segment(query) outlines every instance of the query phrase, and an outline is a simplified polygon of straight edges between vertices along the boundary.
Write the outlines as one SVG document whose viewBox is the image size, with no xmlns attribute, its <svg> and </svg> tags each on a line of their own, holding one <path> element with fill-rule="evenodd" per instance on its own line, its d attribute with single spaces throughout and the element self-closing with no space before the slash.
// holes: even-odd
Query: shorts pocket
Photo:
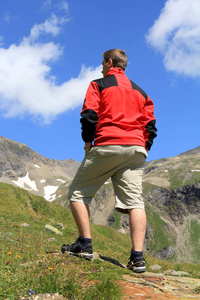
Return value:
<svg viewBox="0 0 200 300">
<path fill-rule="evenodd" d="M 141 147 L 139 148 L 137 148 L 136 151 L 137 153 L 141 153 L 145 155 L 146 159 L 148 155 L 148 154 L 145 148 Z"/>
<path fill-rule="evenodd" d="M 113 150 L 107 149 L 101 149 L 97 148 L 96 151 L 97 154 L 102 157 L 106 157 L 117 156 L 118 154 L 118 152 Z"/>
</svg>

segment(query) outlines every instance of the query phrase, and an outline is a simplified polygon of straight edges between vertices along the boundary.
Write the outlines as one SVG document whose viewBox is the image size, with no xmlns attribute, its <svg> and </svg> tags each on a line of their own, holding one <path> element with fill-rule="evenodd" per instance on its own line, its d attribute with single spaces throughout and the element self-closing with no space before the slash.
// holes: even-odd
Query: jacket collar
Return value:
<svg viewBox="0 0 200 300">
<path fill-rule="evenodd" d="M 124 70 L 123 69 L 119 67 L 116 67 L 111 69 L 107 72 L 106 77 L 114 74 L 124 74 Z"/>
</svg>

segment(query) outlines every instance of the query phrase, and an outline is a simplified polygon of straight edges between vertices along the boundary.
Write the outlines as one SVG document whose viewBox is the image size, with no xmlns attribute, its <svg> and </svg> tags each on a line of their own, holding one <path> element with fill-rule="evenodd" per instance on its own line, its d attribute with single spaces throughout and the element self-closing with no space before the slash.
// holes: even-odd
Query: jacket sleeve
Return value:
<svg viewBox="0 0 200 300">
<path fill-rule="evenodd" d="M 100 92 L 98 86 L 96 82 L 91 82 L 86 93 L 86 95 L 81 113 L 81 117 L 80 121 L 82 125 L 81 130 L 82 128 L 82 138 L 84 142 L 91 142 L 94 140 L 96 127 L 98 121 L 98 117 L 100 98 Z"/>
<path fill-rule="evenodd" d="M 143 114 L 144 135 L 145 143 L 145 148 L 149 150 L 150 150 L 151 147 L 153 143 L 154 138 L 157 136 L 156 131 L 157 133 L 157 128 L 155 127 L 156 121 L 154 114 L 154 106 L 152 101 L 148 96 L 144 107 Z"/>
</svg>

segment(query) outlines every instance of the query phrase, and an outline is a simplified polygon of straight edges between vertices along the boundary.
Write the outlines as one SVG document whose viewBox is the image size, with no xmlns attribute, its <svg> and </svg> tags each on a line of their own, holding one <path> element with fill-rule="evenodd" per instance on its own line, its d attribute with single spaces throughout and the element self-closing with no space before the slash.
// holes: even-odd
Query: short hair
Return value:
<svg viewBox="0 0 200 300">
<path fill-rule="evenodd" d="M 104 60 L 107 62 L 108 62 L 110 58 L 113 62 L 113 67 L 119 67 L 125 70 L 127 66 L 127 55 L 126 55 L 124 50 L 118 49 L 112 49 L 103 53 Z"/>
</svg>

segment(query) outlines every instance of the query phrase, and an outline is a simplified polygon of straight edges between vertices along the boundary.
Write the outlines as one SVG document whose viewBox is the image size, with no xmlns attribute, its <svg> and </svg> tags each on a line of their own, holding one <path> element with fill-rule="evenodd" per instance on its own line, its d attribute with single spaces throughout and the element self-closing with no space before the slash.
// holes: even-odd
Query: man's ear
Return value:
<svg viewBox="0 0 200 300">
<path fill-rule="evenodd" d="M 109 59 L 108 64 L 109 69 L 112 68 L 113 68 L 113 60 L 111 59 Z"/>
</svg>

